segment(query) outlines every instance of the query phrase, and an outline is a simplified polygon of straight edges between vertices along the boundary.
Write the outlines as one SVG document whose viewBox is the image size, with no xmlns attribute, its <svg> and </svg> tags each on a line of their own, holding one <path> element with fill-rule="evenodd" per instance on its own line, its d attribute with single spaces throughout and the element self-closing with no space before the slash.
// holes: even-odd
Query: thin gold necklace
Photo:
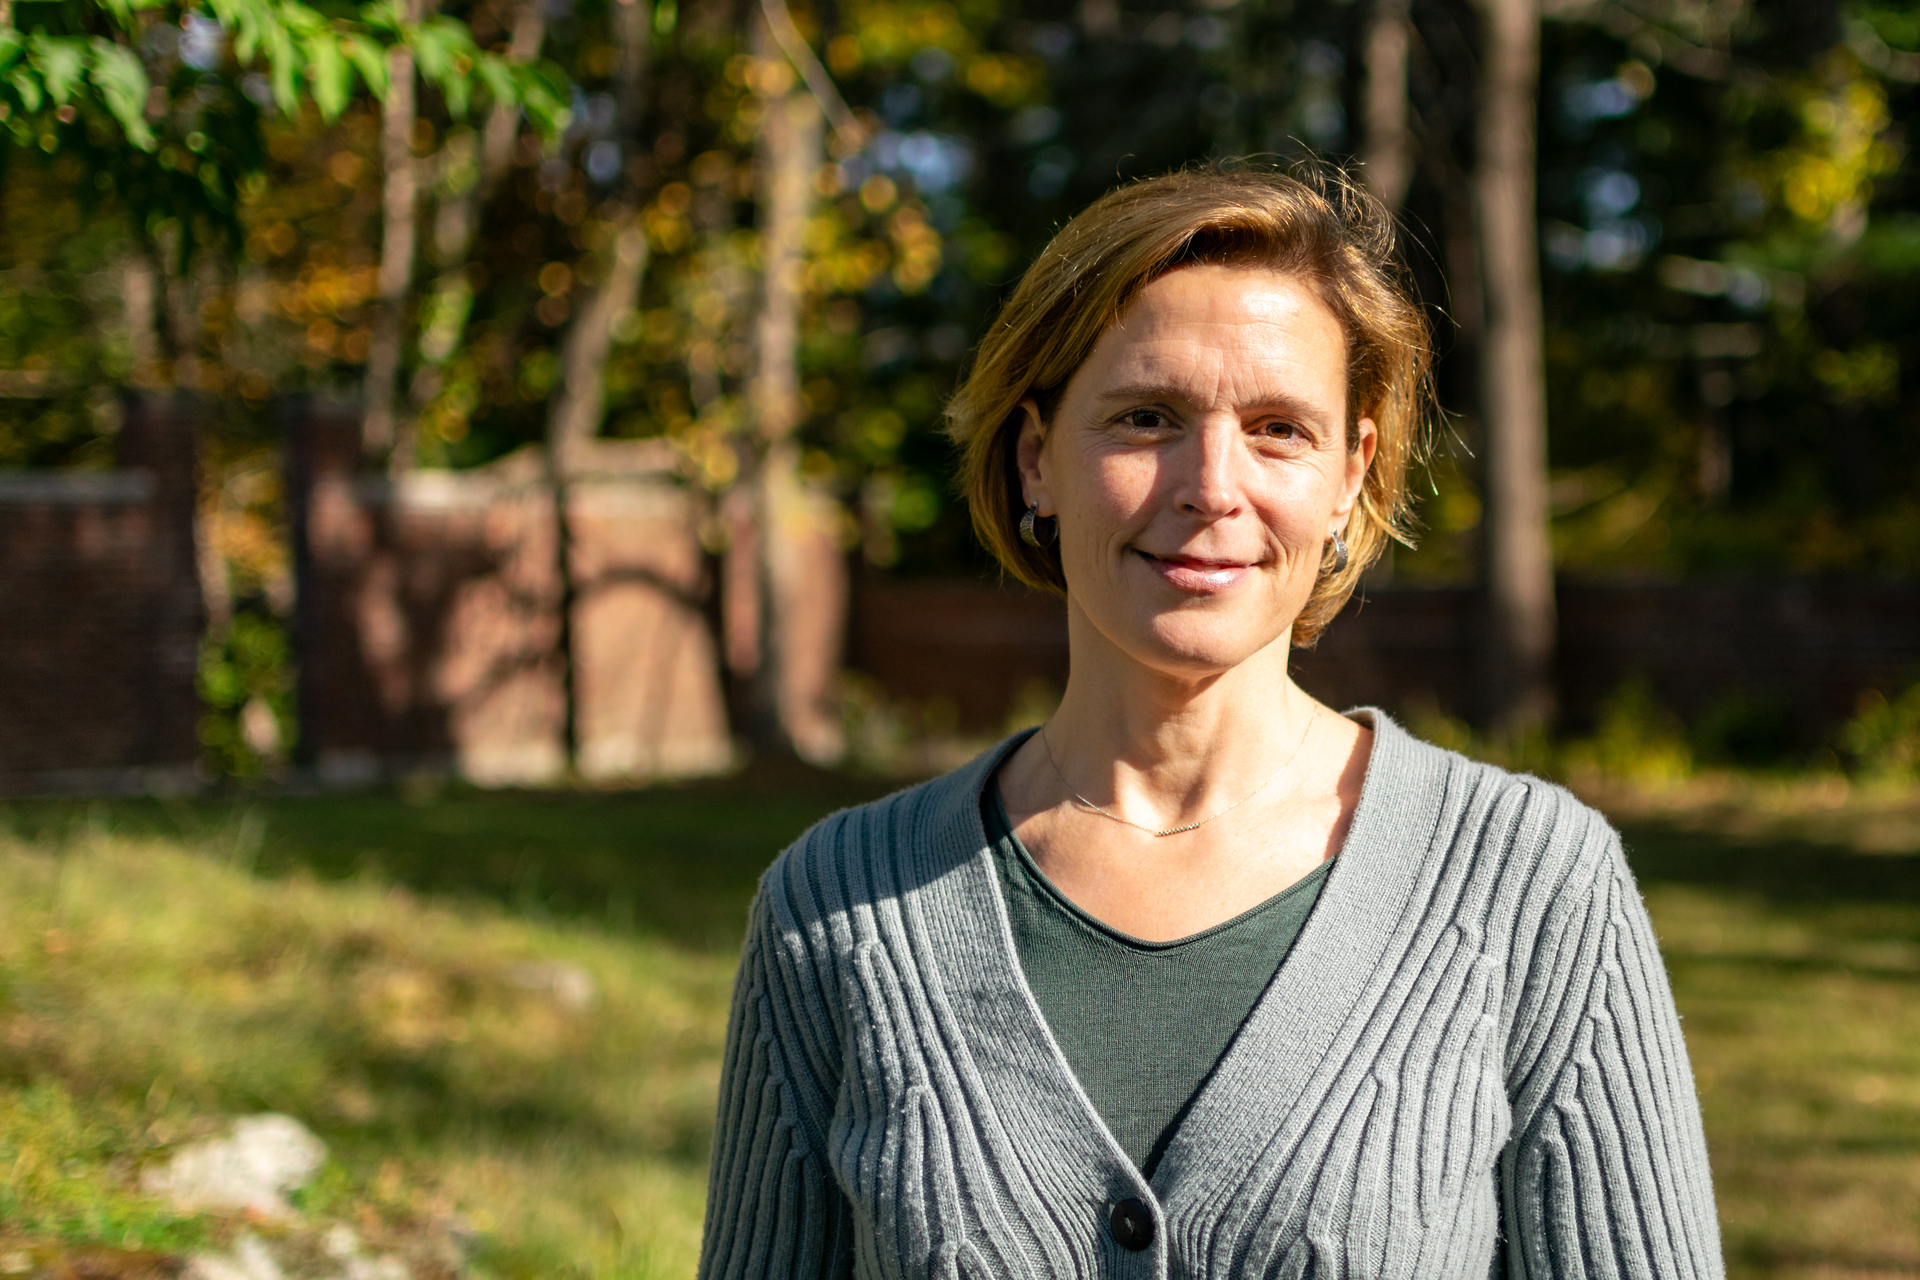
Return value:
<svg viewBox="0 0 1920 1280">
<path fill-rule="evenodd" d="M 1057 777 L 1079 805 L 1092 812 L 1116 822 L 1148 833 L 1156 837 L 1166 837 L 1192 831 L 1228 813 L 1262 793 L 1286 771 L 1300 752 L 1317 718 L 1319 705 L 1315 703 L 1299 741 L 1279 768 L 1245 796 L 1203 819 L 1169 829 L 1158 829 L 1127 819 L 1096 804 L 1073 789 L 1055 759 L 1043 724 L 1039 734 L 1046 755 Z"/>
</svg>

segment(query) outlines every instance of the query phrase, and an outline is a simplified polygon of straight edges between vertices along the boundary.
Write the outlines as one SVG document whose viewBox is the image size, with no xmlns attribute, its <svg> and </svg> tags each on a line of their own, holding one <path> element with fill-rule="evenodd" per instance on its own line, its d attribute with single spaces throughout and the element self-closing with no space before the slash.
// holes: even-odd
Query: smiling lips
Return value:
<svg viewBox="0 0 1920 1280">
<path fill-rule="evenodd" d="M 1244 580 L 1255 566 L 1245 562 L 1184 556 L 1158 557 L 1143 551 L 1137 551 L 1142 560 L 1173 587 L 1194 594 L 1211 594 L 1226 590 Z"/>
</svg>

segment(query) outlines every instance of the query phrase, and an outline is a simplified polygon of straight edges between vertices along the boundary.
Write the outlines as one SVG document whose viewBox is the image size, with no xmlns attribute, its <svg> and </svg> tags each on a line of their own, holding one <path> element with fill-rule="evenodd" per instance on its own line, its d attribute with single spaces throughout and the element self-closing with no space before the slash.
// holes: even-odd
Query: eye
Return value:
<svg viewBox="0 0 1920 1280">
<path fill-rule="evenodd" d="M 1264 424 L 1261 429 L 1261 434 L 1268 439 L 1288 441 L 1305 441 L 1309 435 L 1298 423 L 1281 419 L 1277 419 Z"/>
<path fill-rule="evenodd" d="M 1117 420 L 1120 425 L 1144 432 L 1156 432 L 1165 430 L 1173 425 L 1166 415 L 1159 410 L 1150 408 L 1138 408 L 1123 413 Z"/>
</svg>

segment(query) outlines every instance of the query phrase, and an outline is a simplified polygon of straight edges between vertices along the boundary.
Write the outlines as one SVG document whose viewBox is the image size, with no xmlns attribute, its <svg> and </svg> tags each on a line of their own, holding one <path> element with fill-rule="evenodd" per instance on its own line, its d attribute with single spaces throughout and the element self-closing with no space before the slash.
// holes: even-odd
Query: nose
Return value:
<svg viewBox="0 0 1920 1280">
<path fill-rule="evenodd" d="M 1175 496 L 1182 510 L 1208 521 L 1224 519 L 1238 512 L 1243 502 L 1243 478 L 1240 473 L 1245 460 L 1237 421 L 1217 421 L 1209 419 L 1187 437 L 1184 448 L 1179 450 L 1175 465 L 1180 468 Z"/>
</svg>

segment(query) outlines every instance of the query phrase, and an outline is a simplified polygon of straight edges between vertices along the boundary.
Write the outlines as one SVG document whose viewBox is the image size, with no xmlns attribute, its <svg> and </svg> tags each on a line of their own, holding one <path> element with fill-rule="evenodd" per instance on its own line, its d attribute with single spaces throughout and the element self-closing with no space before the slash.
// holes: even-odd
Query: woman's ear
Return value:
<svg viewBox="0 0 1920 1280">
<path fill-rule="evenodd" d="M 1378 447 L 1378 430 L 1372 418 L 1363 417 L 1355 424 L 1356 446 L 1347 451 L 1345 472 L 1340 497 L 1333 511 L 1334 525 L 1330 532 L 1344 532 L 1353 506 L 1362 490 L 1367 472 Z"/>
<path fill-rule="evenodd" d="M 1037 507 L 1039 516 L 1048 517 L 1057 515 L 1050 492 L 1045 445 L 1047 438 L 1046 425 L 1042 420 L 1037 400 L 1029 395 L 1019 403 L 1022 420 L 1015 446 L 1015 458 L 1020 478 L 1023 501 L 1028 505 Z"/>
</svg>

